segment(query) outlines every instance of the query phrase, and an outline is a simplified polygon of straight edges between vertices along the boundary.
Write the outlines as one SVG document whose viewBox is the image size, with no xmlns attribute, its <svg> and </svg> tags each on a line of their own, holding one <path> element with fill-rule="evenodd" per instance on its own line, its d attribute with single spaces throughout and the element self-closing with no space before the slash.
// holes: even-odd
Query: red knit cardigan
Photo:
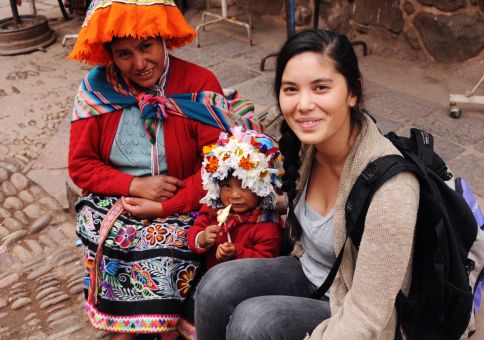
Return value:
<svg viewBox="0 0 484 340">
<path fill-rule="evenodd" d="M 110 165 L 109 156 L 122 113 L 122 109 L 115 112 L 104 115 L 76 121 L 71 124 L 68 165 L 69 174 L 75 184 L 81 188 L 84 193 L 89 192 L 103 195 L 120 196 L 127 196 L 129 187 L 134 176 L 120 171 Z M 163 123 L 165 148 L 168 171 L 168 175 L 181 179 L 186 186 L 180 190 L 171 198 L 163 202 L 163 216 L 167 216 L 177 213 L 184 213 L 200 208 L 199 200 L 205 194 L 202 188 L 200 172 L 203 146 L 214 143 L 217 139 L 221 130 L 190 119 L 170 115 Z M 170 56 L 170 68 L 166 90 L 166 94 L 188 93 L 204 91 L 214 91 L 222 94 L 222 88 L 212 72 L 199 66 L 174 57 Z"/>
</svg>

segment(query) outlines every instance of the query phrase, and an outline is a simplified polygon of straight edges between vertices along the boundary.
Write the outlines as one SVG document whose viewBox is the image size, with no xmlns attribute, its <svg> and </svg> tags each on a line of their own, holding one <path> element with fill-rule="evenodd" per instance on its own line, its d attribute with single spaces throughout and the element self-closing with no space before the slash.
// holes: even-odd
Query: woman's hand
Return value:
<svg viewBox="0 0 484 340">
<path fill-rule="evenodd" d="M 160 217 L 163 211 L 162 204 L 159 202 L 147 199 L 135 197 L 122 197 L 121 201 L 124 208 L 126 210 L 134 216 L 142 219 L 145 218 L 153 218 Z"/>
<path fill-rule="evenodd" d="M 207 248 L 213 245 L 214 244 L 217 237 L 221 230 L 221 227 L 217 225 L 210 225 L 202 232 L 201 232 L 199 237 L 198 238 L 198 245 L 202 248 Z"/>
<path fill-rule="evenodd" d="M 134 178 L 131 183 L 129 189 L 129 196 L 144 198 L 149 200 L 161 202 L 174 196 L 178 189 L 184 187 L 184 183 L 180 180 L 172 176 L 156 175 L 157 176 L 139 177 Z"/>
<path fill-rule="evenodd" d="M 230 260 L 234 258 L 236 254 L 236 248 L 235 244 L 226 242 L 227 243 L 222 244 L 217 247 L 216 255 L 216 259 L 220 261 L 225 261 Z"/>
<path fill-rule="evenodd" d="M 280 215 L 285 215 L 287 212 L 288 204 L 287 199 L 285 195 L 277 195 L 276 202 L 276 210 L 279 214 Z"/>
</svg>

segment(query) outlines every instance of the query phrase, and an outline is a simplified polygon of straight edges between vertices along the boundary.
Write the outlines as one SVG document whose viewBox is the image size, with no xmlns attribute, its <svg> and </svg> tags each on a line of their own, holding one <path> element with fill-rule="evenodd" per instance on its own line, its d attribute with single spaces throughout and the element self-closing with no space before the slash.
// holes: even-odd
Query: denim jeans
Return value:
<svg viewBox="0 0 484 340">
<path fill-rule="evenodd" d="M 297 258 L 289 256 L 265 259 L 243 259 L 230 261 L 217 265 L 208 271 L 202 279 L 197 289 L 195 300 L 195 321 L 198 340 L 252 340 L 276 340 L 285 339 L 292 340 L 303 339 L 306 333 L 310 333 L 317 325 L 330 316 L 329 301 L 317 300 L 308 298 L 316 288 L 306 277 Z"/>
</svg>

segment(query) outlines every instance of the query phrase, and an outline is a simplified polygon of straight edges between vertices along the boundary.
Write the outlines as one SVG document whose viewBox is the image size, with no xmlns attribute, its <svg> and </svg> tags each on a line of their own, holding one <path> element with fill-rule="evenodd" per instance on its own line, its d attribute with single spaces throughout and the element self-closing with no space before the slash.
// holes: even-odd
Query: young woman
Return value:
<svg viewBox="0 0 484 340">
<path fill-rule="evenodd" d="M 278 56 L 275 83 L 275 92 L 284 121 L 281 127 L 280 149 L 284 156 L 284 187 L 301 227 L 288 222 L 291 237 L 295 243 L 292 255 L 273 259 L 242 259 L 220 264 L 209 271 L 199 285 L 196 302 L 196 327 L 199 340 L 220 339 L 301 339 L 305 336 L 312 339 L 393 339 L 396 331 L 396 315 L 394 304 L 398 291 L 408 292 L 411 274 L 411 262 L 414 232 L 419 199 L 419 187 L 417 179 L 410 173 L 401 173 L 385 183 L 375 194 L 368 209 L 363 237 L 358 251 L 346 236 L 345 221 L 345 203 L 353 184 L 369 162 L 381 156 L 398 153 L 397 149 L 381 135 L 372 120 L 361 111 L 362 83 L 356 56 L 346 36 L 327 31 L 311 30 L 293 34 L 283 46 Z M 310 295 L 324 282 L 341 248 L 343 252 L 342 262 L 328 294 L 320 300 L 310 299 Z"/>
<path fill-rule="evenodd" d="M 78 214 L 77 231 L 84 245 L 85 263 L 86 310 L 94 328 L 113 333 L 112 338 L 131 339 L 138 333 L 161 333 L 173 330 L 179 323 L 182 304 L 188 293 L 199 264 L 199 258 L 187 247 L 186 234 L 194 219 L 190 212 L 200 208 L 200 199 L 204 196 L 200 172 L 203 146 L 215 143 L 221 131 L 211 112 L 223 112 L 228 108 L 220 84 L 210 71 L 169 55 L 168 49 L 181 46 L 193 39 L 195 33 L 171 0 L 95 0 L 91 5 L 70 58 L 96 65 L 83 80 L 75 100 L 70 138 L 69 173 L 74 182 L 84 191 L 76 206 Z M 187 335 L 194 330 L 186 324 L 182 331 Z"/>
</svg>

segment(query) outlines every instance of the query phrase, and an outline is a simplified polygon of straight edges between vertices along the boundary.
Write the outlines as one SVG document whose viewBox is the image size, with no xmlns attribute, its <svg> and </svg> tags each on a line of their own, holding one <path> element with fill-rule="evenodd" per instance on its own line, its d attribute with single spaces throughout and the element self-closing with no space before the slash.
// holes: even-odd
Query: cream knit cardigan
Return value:
<svg viewBox="0 0 484 340">
<path fill-rule="evenodd" d="M 365 229 L 358 253 L 350 240 L 345 245 L 343 258 L 330 292 L 331 317 L 318 325 L 306 339 L 315 340 L 325 339 L 336 340 L 364 340 L 393 340 L 395 335 L 396 321 L 395 298 L 400 289 L 408 293 L 411 276 L 411 263 L 414 232 L 419 199 L 419 185 L 415 176 L 407 172 L 403 172 L 390 179 L 375 193 L 368 210 L 365 223 Z M 333 239 L 335 251 L 337 255 L 343 245 L 346 235 L 344 208 L 350 191 L 356 180 L 368 163 L 379 157 L 390 154 L 399 154 L 398 150 L 383 136 L 370 118 L 366 116 L 366 121 L 345 162 L 342 172 L 338 195 L 335 205 Z M 299 190 L 308 176 L 314 153 L 313 147 L 304 149 L 303 163 L 298 184 Z M 297 241 L 293 253 L 297 256 L 303 253 L 302 245 Z"/>
</svg>

